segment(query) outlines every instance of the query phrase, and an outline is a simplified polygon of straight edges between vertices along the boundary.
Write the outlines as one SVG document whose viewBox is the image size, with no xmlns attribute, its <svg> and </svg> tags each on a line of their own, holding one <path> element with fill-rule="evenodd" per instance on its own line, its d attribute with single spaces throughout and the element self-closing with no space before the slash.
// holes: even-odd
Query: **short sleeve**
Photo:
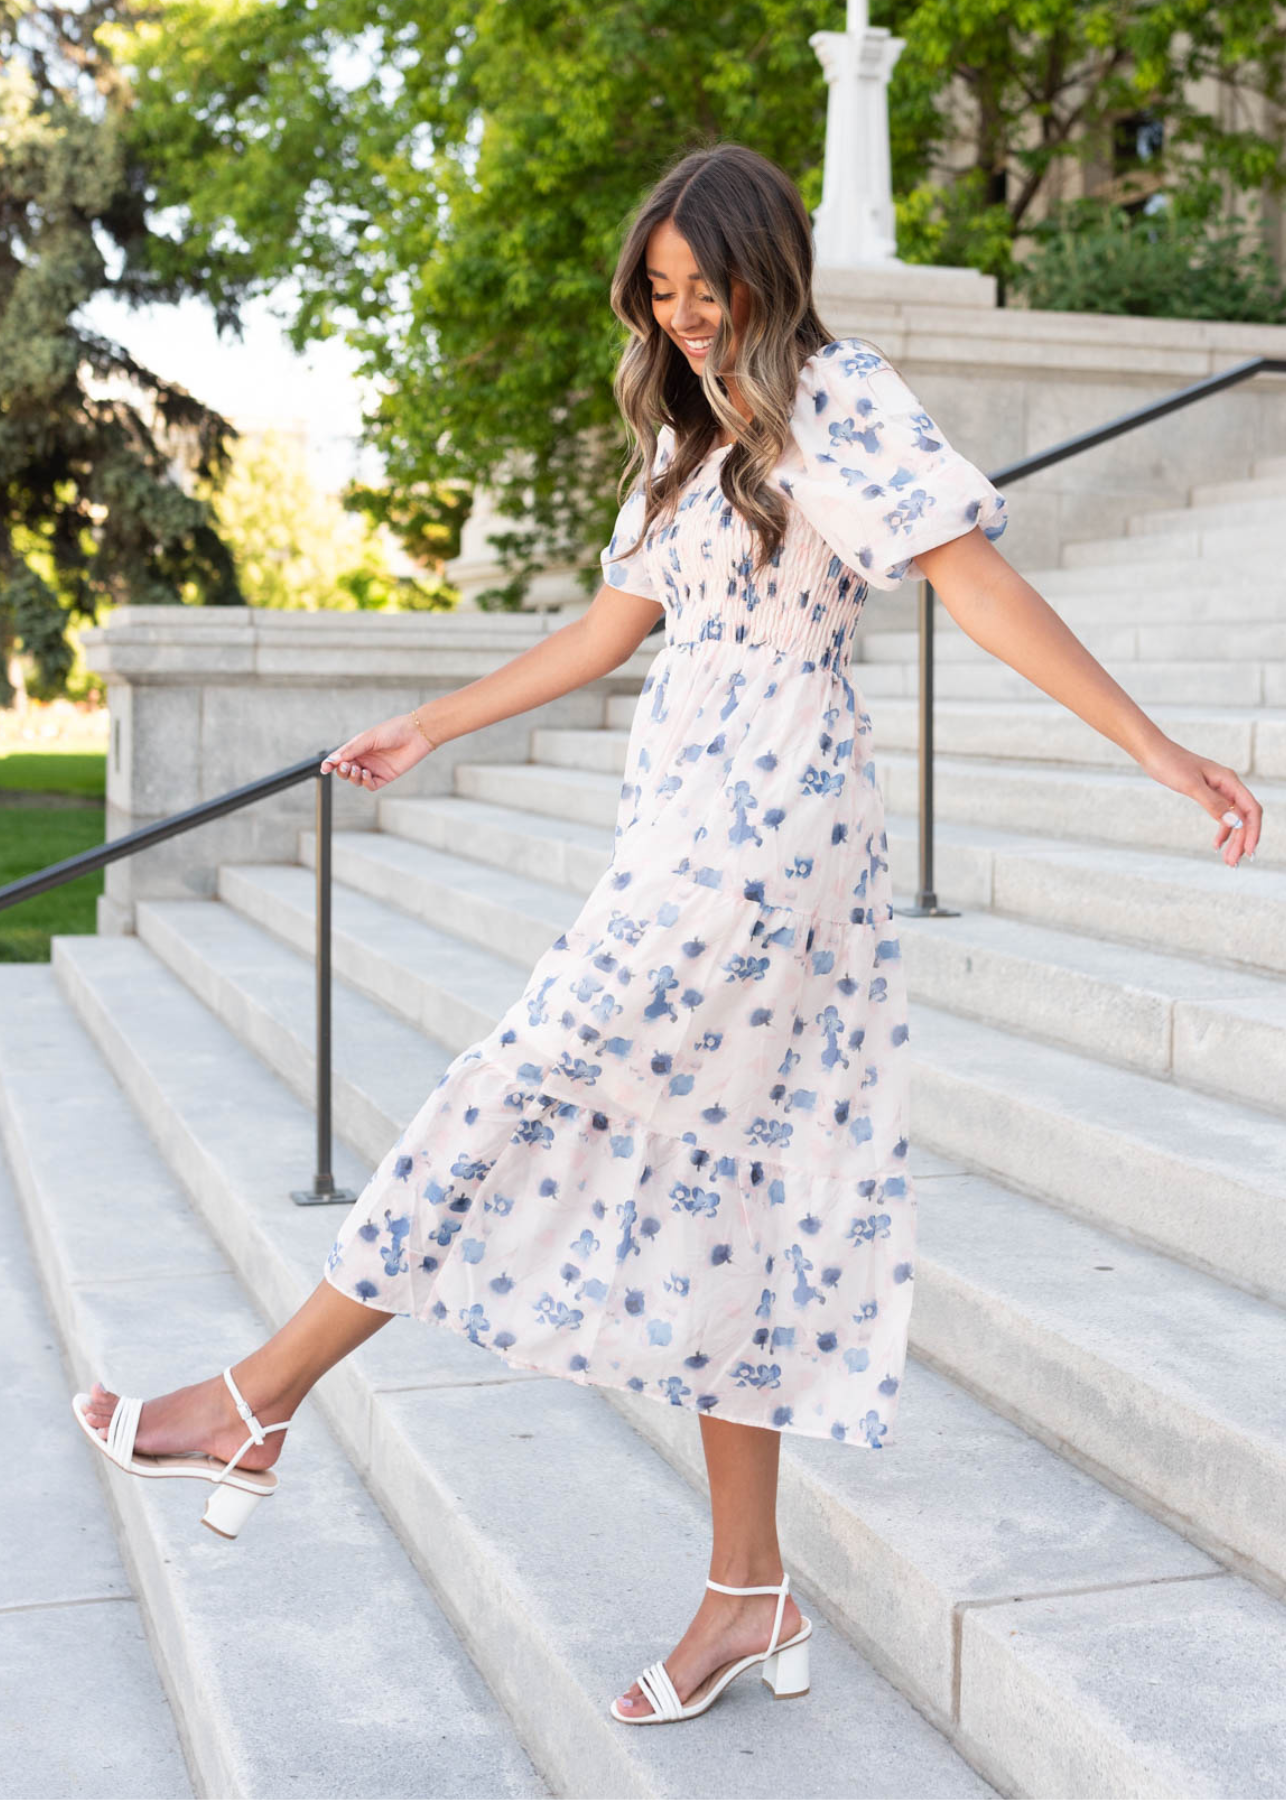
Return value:
<svg viewBox="0 0 1286 1800">
<path fill-rule="evenodd" d="M 894 590 L 906 576 L 926 578 L 914 560 L 918 554 L 963 535 L 977 525 L 994 541 L 1007 527 L 1006 503 L 982 471 L 956 451 L 888 360 L 858 338 L 833 341 L 808 359 L 800 374 L 790 432 L 799 453 L 781 466 L 779 483 L 841 560 L 873 586 Z"/>
<path fill-rule="evenodd" d="M 645 512 L 645 495 L 641 479 L 621 506 L 610 540 L 600 553 L 604 583 L 619 590 L 660 602 L 661 598 L 648 568 L 651 535 L 632 555 L 623 555 L 637 540 Z M 673 434 L 669 425 L 660 428 L 653 470 L 657 474 L 665 467 L 671 454 Z"/>
</svg>

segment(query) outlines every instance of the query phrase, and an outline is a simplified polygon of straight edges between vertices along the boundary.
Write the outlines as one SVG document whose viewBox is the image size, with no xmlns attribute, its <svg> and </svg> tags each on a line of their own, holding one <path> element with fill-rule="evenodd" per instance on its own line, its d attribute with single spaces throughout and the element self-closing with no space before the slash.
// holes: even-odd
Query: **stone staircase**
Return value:
<svg viewBox="0 0 1286 1800">
<path fill-rule="evenodd" d="M 1214 822 L 947 624 L 939 635 L 936 883 L 958 918 L 898 918 L 912 1000 L 912 1162 L 920 1199 L 916 1292 L 897 1452 L 882 1458 L 788 1435 L 782 1441 L 782 1545 L 816 1637 L 809 1704 L 781 1710 L 745 1678 L 690 1732 L 633 1731 L 610 1720 L 609 1699 L 679 1636 L 702 1589 L 708 1542 L 697 1420 L 655 1401 L 516 1371 L 457 1336 L 399 1318 L 325 1378 L 295 1423 L 280 1494 L 232 1545 L 196 1528 L 204 1495 L 118 1476 L 74 1436 L 14 1224 L 20 1209 L 73 1381 L 152 1393 L 198 1378 L 243 1355 L 312 1290 L 343 1211 L 290 1203 L 312 1168 L 312 837 L 292 865 L 224 866 L 216 900 L 141 903 L 134 937 L 58 938 L 51 967 L 0 968 L 0 1140 L 9 1171 L 13 1284 L 27 1303 L 5 1328 L 44 1355 L 34 1400 L 71 1531 L 56 1580 L 9 1575 L 49 1613 L 93 1587 L 121 1602 L 98 1612 L 145 1627 L 156 1660 L 130 1676 L 147 1698 L 137 1732 L 158 1793 L 376 1795 L 1090 1797 L 1286 1797 L 1286 765 L 1286 457 L 1134 520 L 1126 537 L 1066 546 L 1061 567 L 1029 578 L 1167 732 L 1238 769 L 1266 808 L 1257 862 L 1229 872 L 1212 849 Z M 356 1190 L 458 1050 L 486 1032 L 601 872 L 609 853 L 633 701 L 623 698 L 593 732 L 534 727 L 527 764 L 460 764 L 451 796 L 373 802 L 374 831 L 337 833 L 334 848 L 336 1176 Z M 879 626 L 876 593 L 854 678 L 871 707 L 896 893 L 908 904 L 916 882 L 914 638 Z M 86 1742 L 79 1785 L 22 1792 L 117 1794 Z M 101 1531 L 100 1494 L 114 1519 L 128 1586 Z"/>
</svg>

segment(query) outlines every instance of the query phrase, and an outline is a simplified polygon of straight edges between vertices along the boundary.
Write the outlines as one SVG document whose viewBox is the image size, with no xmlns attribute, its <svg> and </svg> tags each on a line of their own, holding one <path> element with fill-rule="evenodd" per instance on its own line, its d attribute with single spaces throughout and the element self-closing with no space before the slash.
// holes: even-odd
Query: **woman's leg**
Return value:
<svg viewBox="0 0 1286 1800">
<path fill-rule="evenodd" d="M 776 1430 L 730 1423 L 702 1414 L 700 1426 L 710 1485 L 713 1537 L 709 1577 L 730 1586 L 755 1586 L 781 1582 L 783 1571 L 776 1526 L 776 1502 L 781 1432 Z M 682 1701 L 686 1704 L 711 1674 L 737 1658 L 768 1648 L 777 1601 L 774 1595 L 736 1597 L 707 1589 L 685 1636 L 664 1663 Z M 786 1640 L 800 1628 L 801 1615 L 792 1595 L 787 1595 L 778 1639 Z M 636 1682 L 620 1700 L 620 1710 L 641 1715 L 653 1710 Z"/>
<path fill-rule="evenodd" d="M 349 1298 L 323 1278 L 298 1311 L 273 1335 L 241 1361 L 231 1365 L 232 1376 L 251 1409 L 265 1426 L 290 1418 L 318 1379 L 396 1315 Z M 221 1373 L 143 1404 L 135 1448 L 143 1455 L 200 1449 L 227 1461 L 245 1441 L 247 1431 Z M 286 1433 L 272 1432 L 261 1446 L 252 1446 L 238 1465 L 249 1469 L 266 1469 L 279 1458 Z M 91 1423 L 104 1435 L 118 1397 L 95 1382 L 86 1411 Z"/>
</svg>

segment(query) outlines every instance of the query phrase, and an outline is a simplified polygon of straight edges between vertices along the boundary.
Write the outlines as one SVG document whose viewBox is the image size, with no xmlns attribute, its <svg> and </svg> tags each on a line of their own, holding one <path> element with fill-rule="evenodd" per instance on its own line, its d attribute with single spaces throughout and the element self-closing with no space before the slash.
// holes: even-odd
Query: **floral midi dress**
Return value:
<svg viewBox="0 0 1286 1800">
<path fill-rule="evenodd" d="M 665 635 L 643 683 L 629 734 L 611 858 L 576 919 L 538 959 L 523 990 L 487 1035 L 456 1056 L 343 1219 L 323 1272 L 337 1289 L 376 1308 L 439 1323 L 523 1369 L 638 1394 L 700 1414 L 878 1449 L 892 1443 L 913 1292 L 916 1197 L 907 1158 L 908 1020 L 870 718 L 848 660 L 868 588 L 895 589 L 921 552 L 979 527 L 992 539 L 1006 528 L 1005 499 L 946 439 L 888 360 L 858 338 L 829 342 L 801 368 L 787 455 L 774 474 L 791 503 L 786 538 L 770 565 L 752 574 L 752 532 L 719 488 L 720 448 L 693 473 L 673 517 L 628 558 L 643 513 L 641 487 L 627 498 L 601 560 L 607 585 L 663 604 Z M 657 468 L 674 452 L 668 426 L 658 435 Z"/>
</svg>

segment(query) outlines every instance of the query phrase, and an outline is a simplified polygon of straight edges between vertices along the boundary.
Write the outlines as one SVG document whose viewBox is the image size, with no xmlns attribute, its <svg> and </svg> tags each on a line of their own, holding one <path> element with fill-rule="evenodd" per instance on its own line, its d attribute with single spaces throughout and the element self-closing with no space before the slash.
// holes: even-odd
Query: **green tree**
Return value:
<svg viewBox="0 0 1286 1800">
<path fill-rule="evenodd" d="M 446 608 L 455 593 L 438 577 L 417 580 L 396 575 L 389 565 L 383 539 L 368 516 L 346 508 L 337 497 L 321 490 L 313 480 L 300 444 L 280 432 L 269 431 L 239 440 L 218 490 L 207 493 L 222 538 L 232 550 L 242 592 L 249 605 L 287 610 L 386 610 Z"/>
<path fill-rule="evenodd" d="M 183 490 L 174 468 L 214 478 L 224 464 L 230 427 L 220 416 L 82 323 L 78 315 L 95 294 L 111 292 L 131 302 L 175 299 L 196 280 L 196 264 L 152 243 L 141 172 L 127 133 L 129 92 L 99 40 L 99 29 L 118 9 L 100 0 L 74 11 L 0 1 L 0 705 L 12 702 L 8 655 L 19 636 L 43 690 L 57 690 L 73 663 L 68 622 L 96 617 L 101 606 L 120 601 L 177 602 L 185 585 L 204 601 L 239 600 L 230 556 L 212 526 L 208 505 Z"/>
<path fill-rule="evenodd" d="M 909 260 L 969 264 L 1006 278 L 1015 272 L 1014 238 L 1027 227 L 1060 162 L 1112 158 L 1114 128 L 1142 114 L 1161 126 L 1159 141 L 1144 165 L 1123 166 L 1114 201 L 1164 193 L 1177 218 L 1188 224 L 1213 220 L 1233 193 L 1281 192 L 1286 185 L 1283 136 L 1252 129 L 1244 102 L 1253 95 L 1280 107 L 1286 70 L 1286 41 L 1276 0 L 1114 0 L 890 0 L 873 15 L 906 39 L 891 93 L 891 135 L 901 254 Z M 966 150 L 956 182 L 946 188 L 921 174 L 926 151 L 940 161 L 945 145 L 963 129 Z M 1241 122 L 1232 126 L 1198 107 L 1193 96 L 1207 79 L 1232 98 Z M 1100 216 L 1086 212 L 1086 228 L 1098 230 Z"/>
<path fill-rule="evenodd" d="M 811 207 L 819 201 L 827 90 L 808 35 L 843 24 L 840 0 L 726 0 L 713 15 L 670 0 L 434 0 L 163 0 L 125 48 L 141 96 L 132 129 L 161 203 L 181 219 L 181 252 L 209 268 L 228 244 L 242 257 L 216 298 L 233 305 L 249 268 L 264 286 L 292 272 L 301 292 L 291 329 L 296 345 L 343 330 L 382 394 L 366 426 L 386 465 L 391 514 L 406 496 L 488 484 L 516 524 L 499 543 L 509 578 L 493 597 L 513 604 L 535 567 L 579 557 L 608 531 L 621 444 L 609 385 L 620 333 L 607 308 L 607 287 L 624 222 L 641 194 L 676 153 L 722 137 L 747 142 L 788 169 Z M 1197 114 L 1186 93 L 1200 75 L 1272 97 L 1280 93 L 1283 42 L 1271 0 L 1093 0 L 874 0 L 872 19 L 906 39 L 889 98 L 902 256 L 1011 272 L 1014 240 L 1057 161 L 1098 149 L 1117 118 L 1154 106 L 1170 128 L 1159 172 L 1178 183 L 1186 206 L 1212 208 L 1225 187 L 1280 182 L 1281 146 Z M 969 154 L 958 177 L 944 186 L 931 171 L 958 136 L 960 95 Z"/>
</svg>

